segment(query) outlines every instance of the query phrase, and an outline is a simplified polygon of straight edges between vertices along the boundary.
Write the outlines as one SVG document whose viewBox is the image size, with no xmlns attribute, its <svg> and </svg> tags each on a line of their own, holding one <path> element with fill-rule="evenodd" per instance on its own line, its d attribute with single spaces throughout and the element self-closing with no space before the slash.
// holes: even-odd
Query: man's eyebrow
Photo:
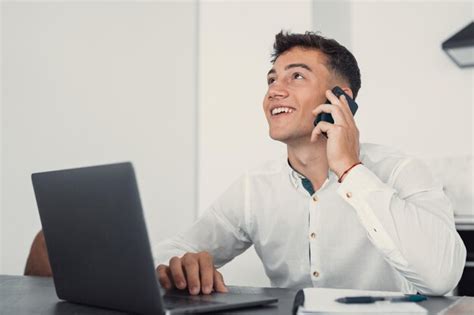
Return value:
<svg viewBox="0 0 474 315">
<path fill-rule="evenodd" d="M 287 70 L 291 68 L 300 67 L 301 67 L 307 70 L 312 72 L 312 70 L 308 65 L 301 63 L 297 63 L 295 64 L 290 64 L 285 67 L 285 70 Z"/>
<path fill-rule="evenodd" d="M 284 70 L 286 70 L 297 67 L 300 67 L 312 72 L 312 70 L 308 65 L 301 63 L 296 63 L 294 64 L 290 64 L 286 66 L 285 66 Z M 276 73 L 276 70 L 273 68 L 268 71 L 267 76 L 271 74 Z"/>
<path fill-rule="evenodd" d="M 273 73 L 276 73 L 276 70 L 273 68 L 269 70 L 267 74 L 267 76 Z"/>
</svg>

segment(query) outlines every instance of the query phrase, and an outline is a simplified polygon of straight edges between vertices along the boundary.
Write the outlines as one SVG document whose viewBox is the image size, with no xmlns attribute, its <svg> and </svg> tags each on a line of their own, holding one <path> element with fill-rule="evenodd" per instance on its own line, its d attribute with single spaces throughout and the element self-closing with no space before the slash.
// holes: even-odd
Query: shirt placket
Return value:
<svg viewBox="0 0 474 315">
<path fill-rule="evenodd" d="M 317 256 L 318 241 L 318 237 L 317 222 L 319 214 L 319 197 L 317 193 L 314 193 L 309 200 L 309 227 L 308 232 L 309 244 L 310 276 L 314 286 L 319 282 L 321 277 L 320 260 Z"/>
</svg>

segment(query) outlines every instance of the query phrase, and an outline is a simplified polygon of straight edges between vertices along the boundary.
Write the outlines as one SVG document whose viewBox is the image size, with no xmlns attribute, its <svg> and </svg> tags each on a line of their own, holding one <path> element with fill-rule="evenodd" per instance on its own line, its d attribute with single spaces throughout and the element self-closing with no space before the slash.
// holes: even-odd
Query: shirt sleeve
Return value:
<svg viewBox="0 0 474 315">
<path fill-rule="evenodd" d="M 163 264 L 168 265 L 169 260 L 175 256 L 181 257 L 187 252 L 195 252 L 208 251 L 213 257 L 215 266 L 219 268 L 250 247 L 252 243 L 248 233 L 250 225 L 247 206 L 248 186 L 245 175 L 237 181 L 215 202 L 211 206 L 191 227 L 174 237 L 163 241 L 157 244 L 154 249 L 155 257 L 155 265 Z"/>
<path fill-rule="evenodd" d="M 394 267 L 407 282 L 407 291 L 414 291 L 431 295 L 443 295 L 455 288 L 463 272 L 466 256 L 466 249 L 455 227 L 453 213 L 450 202 L 443 191 L 442 185 L 436 182 L 428 169 L 422 162 L 415 159 L 407 158 L 400 161 L 391 174 L 387 183 L 382 182 L 370 169 L 363 165 L 359 165 L 351 170 L 338 189 L 338 194 L 354 208 L 361 223 L 367 231 L 368 237 L 373 244 L 382 254 L 388 263 Z"/>
</svg>

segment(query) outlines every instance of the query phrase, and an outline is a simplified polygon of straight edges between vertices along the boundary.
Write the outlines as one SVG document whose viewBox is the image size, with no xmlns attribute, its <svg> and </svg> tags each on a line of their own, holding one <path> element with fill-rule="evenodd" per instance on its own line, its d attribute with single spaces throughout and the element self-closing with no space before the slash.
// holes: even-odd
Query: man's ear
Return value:
<svg viewBox="0 0 474 315">
<path fill-rule="evenodd" d="M 341 89 L 353 99 L 354 98 L 353 95 L 352 90 L 348 87 L 344 87 Z"/>
</svg>

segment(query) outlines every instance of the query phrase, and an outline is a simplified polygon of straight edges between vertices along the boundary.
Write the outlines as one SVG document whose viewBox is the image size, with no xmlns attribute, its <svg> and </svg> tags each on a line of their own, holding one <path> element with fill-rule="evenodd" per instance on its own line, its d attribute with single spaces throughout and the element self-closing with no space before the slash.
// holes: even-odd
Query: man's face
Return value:
<svg viewBox="0 0 474 315">
<path fill-rule="evenodd" d="M 294 47 L 278 57 L 269 73 L 267 77 L 268 85 L 268 89 L 263 102 L 263 107 L 269 126 L 269 132 L 271 138 L 288 144 L 297 142 L 305 139 L 309 140 L 313 127 L 314 116 L 312 114 L 312 110 L 326 101 L 325 91 L 329 89 L 330 73 L 326 66 L 326 56 L 318 50 L 298 47 Z"/>
</svg>

